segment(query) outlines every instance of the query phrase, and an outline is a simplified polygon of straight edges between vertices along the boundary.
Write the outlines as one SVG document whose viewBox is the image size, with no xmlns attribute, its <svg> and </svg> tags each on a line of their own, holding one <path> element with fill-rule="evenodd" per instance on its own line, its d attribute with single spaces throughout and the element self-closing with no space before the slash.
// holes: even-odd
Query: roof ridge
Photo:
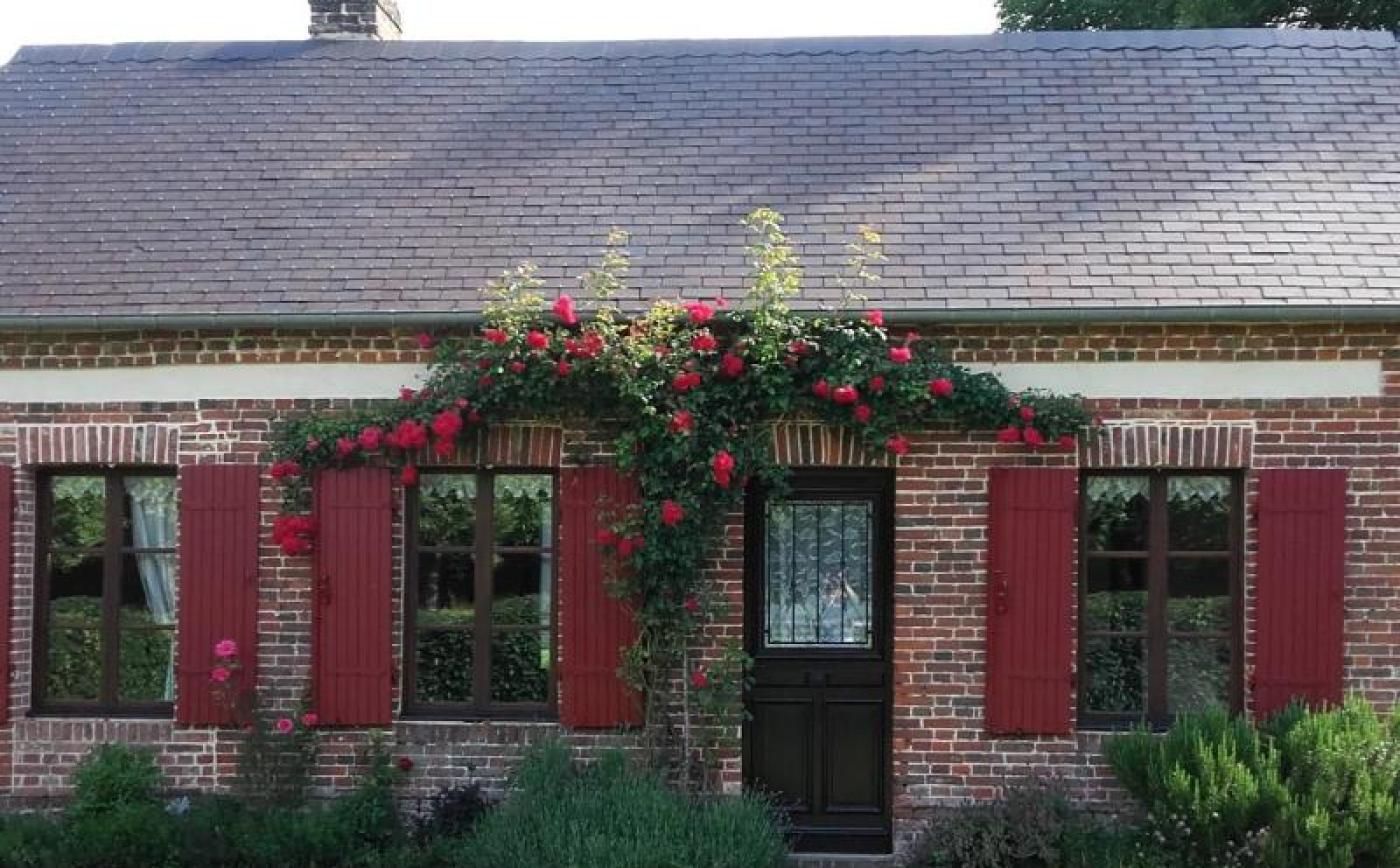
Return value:
<svg viewBox="0 0 1400 868">
<path fill-rule="evenodd" d="M 1094 51 L 1271 48 L 1396 49 L 1396 35 L 1388 31 L 1307 30 L 1294 28 L 1018 32 L 960 36 L 813 37 L 773 39 L 653 40 L 587 42 L 546 42 L 338 41 L 122 43 L 111 45 L 24 46 L 16 53 L 10 65 L 182 61 L 316 60 L 339 59 L 394 61 L 543 59 L 566 60 L 636 59 L 701 56 L 778 56 L 840 54 L 974 53 L 1004 51 Z"/>
</svg>

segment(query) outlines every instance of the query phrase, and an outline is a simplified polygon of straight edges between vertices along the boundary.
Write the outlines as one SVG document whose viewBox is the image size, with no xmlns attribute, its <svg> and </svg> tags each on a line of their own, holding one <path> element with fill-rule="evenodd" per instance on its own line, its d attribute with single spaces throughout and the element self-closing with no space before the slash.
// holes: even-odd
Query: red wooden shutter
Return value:
<svg viewBox="0 0 1400 868">
<path fill-rule="evenodd" d="M 321 471 L 315 482 L 315 513 L 318 526 L 315 548 L 313 643 L 313 674 L 315 709 L 324 724 L 382 726 L 391 722 L 393 660 L 392 651 L 392 519 L 390 474 L 386 468 L 363 468 Z"/>
<path fill-rule="evenodd" d="M 992 468 L 989 481 L 989 526 L 987 619 L 986 728 L 991 735 L 1069 734 L 1071 730 L 1072 684 L 1071 606 L 1074 595 L 1074 560 L 1076 472 L 1072 469 L 1046 468 Z"/>
<path fill-rule="evenodd" d="M 12 614 L 11 599 L 14 561 L 13 556 L 13 525 L 14 519 L 13 468 L 8 465 L 0 465 L 0 725 L 6 724 L 9 717 L 9 705 L 11 622 Z"/>
<path fill-rule="evenodd" d="M 566 468 L 561 475 L 562 498 L 560 619 L 561 623 L 561 721 L 572 728 L 608 728 L 641 724 L 640 698 L 618 676 L 623 651 L 636 640 L 635 625 L 628 607 L 607 592 L 602 549 L 596 539 L 598 531 L 606 527 L 607 511 L 638 501 L 636 482 L 609 466 Z"/>
<path fill-rule="evenodd" d="M 211 690 L 209 674 L 214 664 L 213 645 L 221 639 L 231 638 L 238 642 L 243 686 L 255 685 L 257 652 L 258 562 L 260 519 L 260 479 L 257 465 L 204 465 L 184 466 L 180 471 L 180 500 L 178 658 L 180 662 L 176 712 L 178 722 L 196 725 L 232 724 L 231 709 Z"/>
<path fill-rule="evenodd" d="M 1314 703 L 1339 703 L 1343 693 L 1346 471 L 1338 469 L 1274 469 L 1259 472 L 1255 624 L 1256 647 L 1253 680 L 1254 713 L 1261 717 L 1285 707 L 1295 697 Z"/>
</svg>

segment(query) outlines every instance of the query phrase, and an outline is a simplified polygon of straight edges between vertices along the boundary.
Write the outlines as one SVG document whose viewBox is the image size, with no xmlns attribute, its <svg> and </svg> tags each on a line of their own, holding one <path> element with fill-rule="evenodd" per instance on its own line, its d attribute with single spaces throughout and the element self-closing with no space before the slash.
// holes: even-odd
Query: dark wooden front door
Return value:
<svg viewBox="0 0 1400 868">
<path fill-rule="evenodd" d="M 889 852 L 891 840 L 890 755 L 891 672 L 890 668 L 891 486 L 887 471 L 796 473 L 781 498 L 753 491 L 747 508 L 745 610 L 746 643 L 755 663 L 744 736 L 744 775 L 747 786 L 774 794 L 789 813 L 798 850 L 834 852 Z"/>
</svg>

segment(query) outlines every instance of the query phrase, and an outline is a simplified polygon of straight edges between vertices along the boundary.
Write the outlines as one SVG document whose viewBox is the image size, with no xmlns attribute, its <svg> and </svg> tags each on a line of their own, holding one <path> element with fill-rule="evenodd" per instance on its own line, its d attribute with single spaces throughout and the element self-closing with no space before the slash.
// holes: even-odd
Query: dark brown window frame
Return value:
<svg viewBox="0 0 1400 868">
<path fill-rule="evenodd" d="M 173 701 L 122 701 L 118 695 L 120 640 L 120 581 L 123 556 L 129 553 L 157 551 L 178 553 L 178 545 L 173 549 L 140 549 L 122 546 L 124 498 L 121 482 L 125 476 L 174 477 L 178 474 L 174 467 L 131 465 L 99 466 L 75 465 L 40 470 L 36 478 L 36 531 L 33 630 L 32 692 L 31 714 L 62 716 L 173 717 Z M 58 477 L 102 477 L 105 483 L 102 606 L 101 627 L 102 673 L 99 697 L 96 701 L 74 700 L 50 700 L 45 697 L 49 657 L 49 597 L 51 585 L 52 481 Z M 179 627 L 177 586 L 177 613 L 171 641 L 176 641 Z"/>
<path fill-rule="evenodd" d="M 1231 658 L 1228 695 L 1231 714 L 1242 714 L 1244 702 L 1244 473 L 1230 469 L 1118 468 L 1085 470 L 1080 474 L 1078 529 L 1076 703 L 1080 729 L 1121 729 L 1143 724 L 1159 730 L 1170 726 L 1176 715 L 1167 705 L 1167 643 L 1173 635 L 1167 625 L 1168 565 L 1171 557 L 1202 555 L 1198 552 L 1176 551 L 1169 549 L 1166 492 L 1169 479 L 1185 477 L 1227 477 L 1232 481 L 1227 550 L 1207 554 L 1217 557 L 1224 553 L 1229 563 L 1230 618 L 1227 635 Z M 1088 515 L 1087 480 L 1096 477 L 1144 477 L 1149 480 L 1148 549 L 1141 552 L 1096 552 L 1097 557 L 1142 557 L 1147 563 L 1148 600 L 1143 635 L 1147 664 L 1147 703 L 1142 712 L 1108 712 L 1085 709 L 1083 699 L 1085 639 L 1116 634 L 1086 630 L 1083 613 L 1086 609 L 1088 569 L 1091 556 L 1086 532 Z"/>
<path fill-rule="evenodd" d="M 559 476 L 556 467 L 475 468 L 471 467 L 435 466 L 421 475 L 469 475 L 476 478 L 476 524 L 471 550 L 474 554 L 494 551 L 494 482 L 496 477 L 535 475 L 551 477 L 551 523 L 555 531 L 551 546 L 503 547 L 512 551 L 522 548 L 550 555 L 550 593 L 548 697 L 544 703 L 490 701 L 491 641 L 498 628 L 490 625 L 492 602 L 491 557 L 474 557 L 474 615 L 471 628 L 473 657 L 473 694 L 471 702 L 427 702 L 417 699 L 417 623 L 419 585 L 418 530 L 420 502 L 419 487 L 407 489 L 404 528 L 403 665 L 403 708 L 405 717 L 433 720 L 552 720 L 557 718 L 559 584 L 558 539 L 560 501 Z M 487 629 L 479 628 L 484 613 Z"/>
</svg>

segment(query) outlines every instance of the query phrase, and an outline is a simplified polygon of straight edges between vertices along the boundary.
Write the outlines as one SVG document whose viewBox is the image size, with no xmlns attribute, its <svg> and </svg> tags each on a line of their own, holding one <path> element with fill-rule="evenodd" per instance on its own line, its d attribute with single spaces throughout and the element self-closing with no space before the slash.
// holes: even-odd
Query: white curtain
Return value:
<svg viewBox="0 0 1400 868">
<path fill-rule="evenodd" d="M 167 477 L 126 477 L 124 482 L 131 506 L 132 542 L 137 549 L 175 549 L 177 510 L 174 479 Z M 137 563 L 148 609 L 154 623 L 164 626 L 174 625 L 176 615 L 176 560 L 174 554 L 164 553 L 137 554 Z M 168 701 L 174 697 L 174 643 L 172 638 L 164 695 Z"/>
</svg>

